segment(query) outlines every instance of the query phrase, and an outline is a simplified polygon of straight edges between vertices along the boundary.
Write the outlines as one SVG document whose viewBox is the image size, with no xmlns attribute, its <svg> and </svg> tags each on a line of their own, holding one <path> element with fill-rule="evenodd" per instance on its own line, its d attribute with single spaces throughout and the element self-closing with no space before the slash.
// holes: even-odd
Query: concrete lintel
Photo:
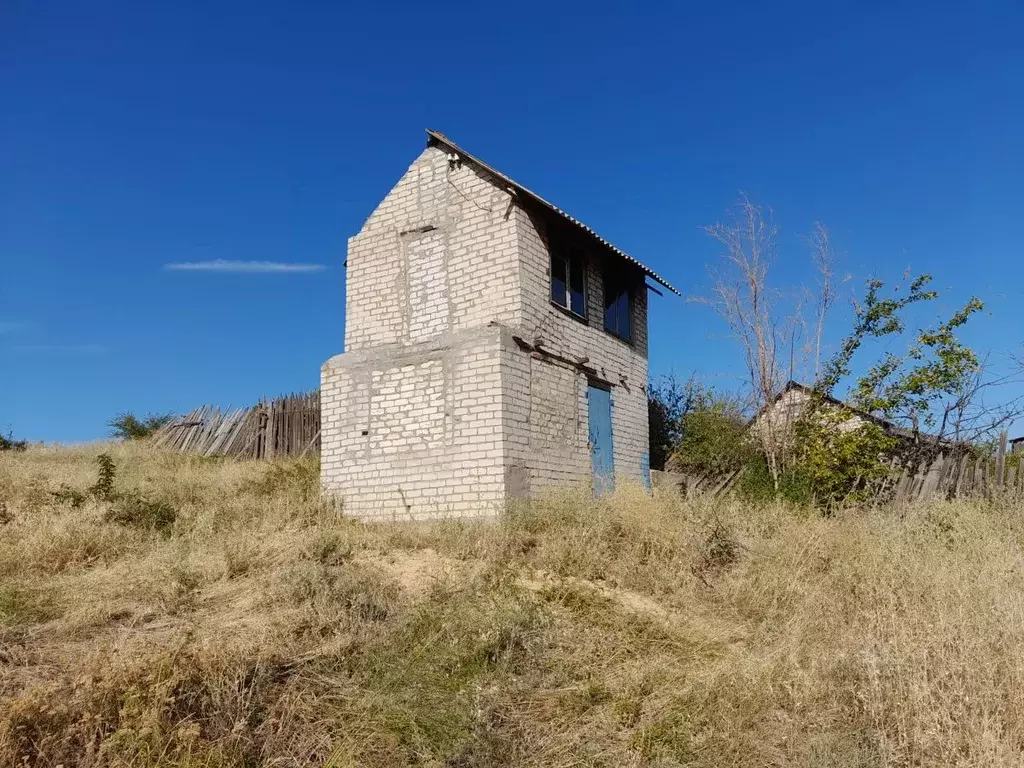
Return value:
<svg viewBox="0 0 1024 768">
<path fill-rule="evenodd" d="M 511 344 L 511 330 L 497 324 L 493 324 L 480 328 L 474 328 L 447 334 L 441 337 L 413 344 L 391 344 L 339 354 L 330 358 L 323 364 L 322 369 L 339 368 L 351 369 L 370 368 L 380 368 L 383 363 L 392 368 L 397 361 L 404 365 L 435 359 L 452 351 L 465 349 L 485 340 L 504 341 Z"/>
</svg>

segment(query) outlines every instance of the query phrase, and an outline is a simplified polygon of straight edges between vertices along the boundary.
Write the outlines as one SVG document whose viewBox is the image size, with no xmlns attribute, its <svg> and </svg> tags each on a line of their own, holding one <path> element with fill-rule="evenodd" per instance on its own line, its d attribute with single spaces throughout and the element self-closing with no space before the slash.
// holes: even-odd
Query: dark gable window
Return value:
<svg viewBox="0 0 1024 768">
<path fill-rule="evenodd" d="M 631 341 L 631 297 L 630 284 L 625 274 L 621 271 L 609 268 L 604 279 L 604 326 L 607 331 L 627 341 Z"/>
<path fill-rule="evenodd" d="M 583 318 L 586 314 L 584 267 L 582 253 L 574 248 L 568 248 L 555 241 L 551 248 L 551 298 L 554 303 Z"/>
</svg>

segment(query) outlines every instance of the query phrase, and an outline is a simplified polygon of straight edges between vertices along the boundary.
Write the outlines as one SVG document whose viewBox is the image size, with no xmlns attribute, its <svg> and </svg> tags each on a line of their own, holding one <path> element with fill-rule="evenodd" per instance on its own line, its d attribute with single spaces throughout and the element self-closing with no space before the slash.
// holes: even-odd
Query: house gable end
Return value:
<svg viewBox="0 0 1024 768">
<path fill-rule="evenodd" d="M 512 198 L 482 170 L 453 161 L 441 147 L 427 147 L 377 206 L 358 233 L 348 240 L 345 350 L 395 344 L 412 344 L 492 322 L 514 326 L 520 317 L 517 252 L 514 226 L 510 214 Z"/>
</svg>

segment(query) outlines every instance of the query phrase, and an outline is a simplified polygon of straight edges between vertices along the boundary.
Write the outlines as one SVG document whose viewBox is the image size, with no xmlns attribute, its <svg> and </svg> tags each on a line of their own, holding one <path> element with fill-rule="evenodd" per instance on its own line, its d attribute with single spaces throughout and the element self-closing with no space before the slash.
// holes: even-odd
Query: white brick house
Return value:
<svg viewBox="0 0 1024 768">
<path fill-rule="evenodd" d="M 508 499 L 537 494 L 554 485 L 584 483 L 600 492 L 625 479 L 649 482 L 647 400 L 647 276 L 675 292 L 667 282 L 571 217 L 434 132 L 428 131 L 428 145 L 348 243 L 345 351 L 322 365 L 322 481 L 326 491 L 341 499 L 346 511 L 359 517 L 477 515 L 497 513 Z"/>
</svg>

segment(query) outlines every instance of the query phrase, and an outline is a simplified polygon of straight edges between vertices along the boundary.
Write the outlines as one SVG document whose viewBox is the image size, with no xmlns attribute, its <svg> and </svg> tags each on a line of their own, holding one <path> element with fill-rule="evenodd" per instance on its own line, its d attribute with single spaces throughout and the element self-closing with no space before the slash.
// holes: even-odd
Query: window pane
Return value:
<svg viewBox="0 0 1024 768">
<path fill-rule="evenodd" d="M 563 258 L 552 254 L 551 259 L 551 297 L 553 302 L 566 308 L 567 302 L 566 262 Z"/>
<path fill-rule="evenodd" d="M 630 294 L 628 288 L 623 285 L 619 276 L 614 274 L 605 279 L 605 295 L 604 299 L 605 311 L 605 329 L 627 340 L 631 339 Z"/>
<path fill-rule="evenodd" d="M 606 330 L 615 332 L 617 326 L 615 297 L 612 292 L 615 288 L 606 281 L 605 282 L 604 311 L 604 326 Z"/>
<path fill-rule="evenodd" d="M 624 340 L 630 340 L 631 336 L 630 309 L 629 294 L 629 290 L 624 288 L 621 292 L 616 302 L 617 308 L 617 332 Z"/>
<path fill-rule="evenodd" d="M 573 253 L 570 258 L 569 266 L 570 272 L 570 277 L 569 281 L 570 289 L 570 309 L 581 316 L 585 315 L 585 301 L 584 274 L 581 256 L 577 253 Z"/>
</svg>

